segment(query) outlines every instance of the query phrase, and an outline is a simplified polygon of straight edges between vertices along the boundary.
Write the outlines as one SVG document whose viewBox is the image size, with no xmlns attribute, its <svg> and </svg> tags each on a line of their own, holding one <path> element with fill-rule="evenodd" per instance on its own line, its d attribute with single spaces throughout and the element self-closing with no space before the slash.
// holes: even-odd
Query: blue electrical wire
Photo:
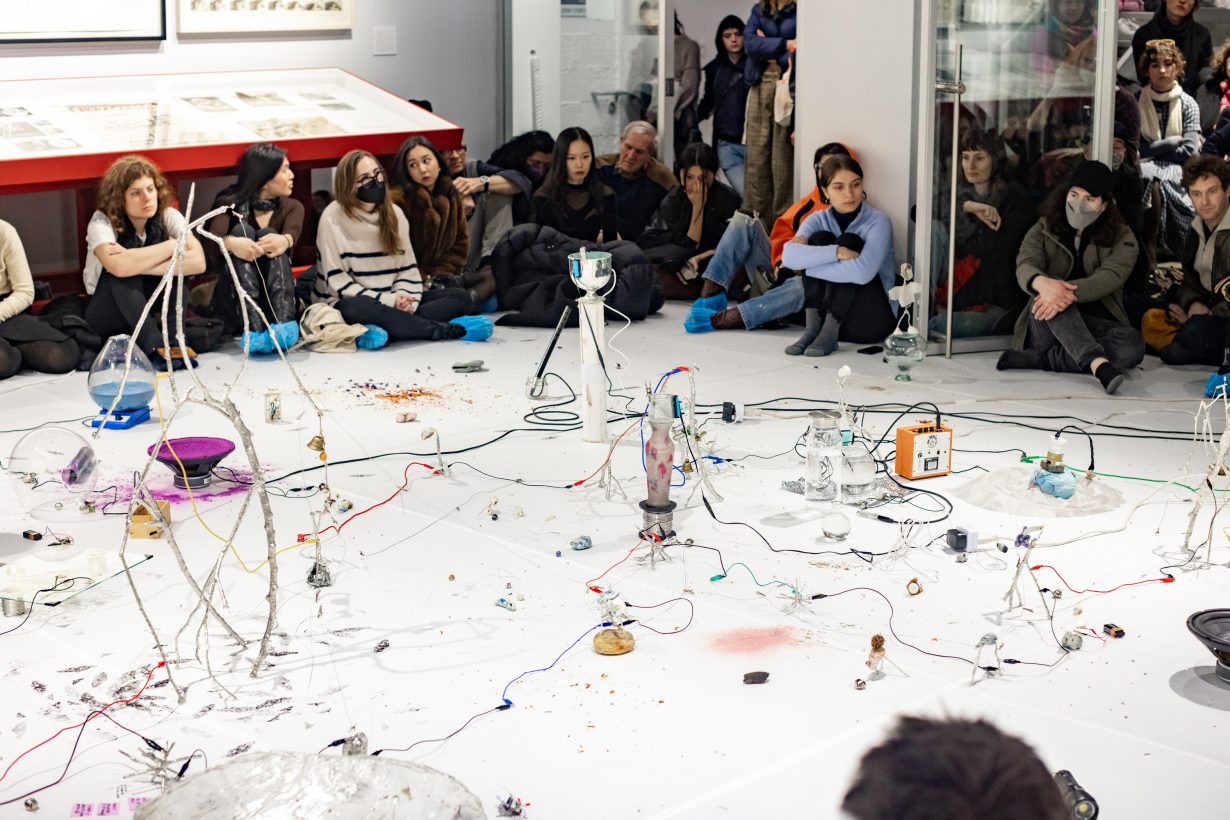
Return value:
<svg viewBox="0 0 1230 820">
<path fill-rule="evenodd" d="M 547 671 L 554 667 L 561 659 L 588 635 L 594 631 L 604 626 L 609 626 L 610 624 L 600 623 L 590 628 L 573 642 L 547 667 L 525 671 L 514 678 L 506 684 L 500 697 L 505 705 L 511 705 L 511 701 L 506 696 L 509 689 L 512 685 L 527 675 L 539 672 Z"/>
</svg>

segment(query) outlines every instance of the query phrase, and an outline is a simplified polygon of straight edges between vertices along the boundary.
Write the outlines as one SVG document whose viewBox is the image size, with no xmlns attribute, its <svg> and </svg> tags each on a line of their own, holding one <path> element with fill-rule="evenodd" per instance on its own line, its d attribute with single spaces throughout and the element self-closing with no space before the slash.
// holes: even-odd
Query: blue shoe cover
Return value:
<svg viewBox="0 0 1230 820">
<path fill-rule="evenodd" d="M 271 335 L 276 342 L 279 348 L 283 351 L 287 351 L 298 342 L 300 335 L 298 322 L 290 321 L 272 325 Z"/>
<path fill-rule="evenodd" d="M 1226 374 L 1213 373 L 1206 382 L 1205 391 L 1206 398 L 1214 398 L 1226 394 L 1230 395 L 1230 373 Z"/>
<path fill-rule="evenodd" d="M 717 312 L 723 311 L 728 308 L 728 299 L 725 291 L 712 296 L 698 299 L 692 305 L 693 308 L 711 309 Z"/>
<path fill-rule="evenodd" d="M 367 331 L 356 339 L 356 344 L 358 348 L 365 350 L 376 350 L 385 346 L 388 341 L 388 336 L 387 331 L 377 325 L 367 324 Z"/>
<path fill-rule="evenodd" d="M 453 319 L 450 323 L 463 327 L 466 331 L 465 335 L 461 337 L 461 341 L 473 341 L 477 342 L 484 341 L 492 335 L 494 326 L 491 318 L 481 315 L 464 316 Z"/>
<path fill-rule="evenodd" d="M 274 350 L 272 337 L 268 331 L 249 331 L 244 333 L 241 340 L 241 344 L 244 351 L 249 354 L 259 354 L 272 353 Z"/>
<path fill-rule="evenodd" d="M 707 308 L 693 305 L 684 323 L 685 330 L 690 333 L 700 333 L 713 331 L 714 329 L 712 325 L 711 318 L 717 311 Z"/>
</svg>

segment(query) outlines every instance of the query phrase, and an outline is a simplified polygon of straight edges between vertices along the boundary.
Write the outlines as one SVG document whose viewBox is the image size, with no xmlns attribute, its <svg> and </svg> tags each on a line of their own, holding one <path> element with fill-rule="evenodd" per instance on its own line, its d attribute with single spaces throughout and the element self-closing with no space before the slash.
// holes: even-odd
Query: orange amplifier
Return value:
<svg viewBox="0 0 1230 820">
<path fill-rule="evenodd" d="M 911 480 L 947 475 L 951 472 L 952 431 L 950 427 L 942 424 L 937 427 L 934 421 L 926 421 L 913 426 L 898 427 L 896 431 L 896 445 L 895 472 L 903 478 Z"/>
</svg>

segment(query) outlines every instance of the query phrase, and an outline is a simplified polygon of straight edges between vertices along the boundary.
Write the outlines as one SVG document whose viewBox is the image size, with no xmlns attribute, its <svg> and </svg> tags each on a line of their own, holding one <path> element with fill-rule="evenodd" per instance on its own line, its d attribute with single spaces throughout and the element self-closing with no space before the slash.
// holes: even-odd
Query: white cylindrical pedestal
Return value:
<svg viewBox="0 0 1230 820">
<path fill-rule="evenodd" d="M 604 320 L 604 299 L 591 295 L 578 299 L 582 376 L 582 400 L 583 440 L 587 442 L 607 442 L 607 387 L 603 364 L 605 343 Z"/>
</svg>

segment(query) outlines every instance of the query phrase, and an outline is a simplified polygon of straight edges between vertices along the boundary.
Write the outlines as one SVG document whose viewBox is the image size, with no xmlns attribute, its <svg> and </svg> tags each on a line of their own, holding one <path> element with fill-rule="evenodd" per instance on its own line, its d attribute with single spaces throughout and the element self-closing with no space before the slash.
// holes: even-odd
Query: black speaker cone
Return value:
<svg viewBox="0 0 1230 820">
<path fill-rule="evenodd" d="M 1230 684 L 1230 609 L 1214 609 L 1194 613 L 1187 620 L 1188 630 L 1217 658 L 1216 673 L 1220 678 Z"/>
</svg>

